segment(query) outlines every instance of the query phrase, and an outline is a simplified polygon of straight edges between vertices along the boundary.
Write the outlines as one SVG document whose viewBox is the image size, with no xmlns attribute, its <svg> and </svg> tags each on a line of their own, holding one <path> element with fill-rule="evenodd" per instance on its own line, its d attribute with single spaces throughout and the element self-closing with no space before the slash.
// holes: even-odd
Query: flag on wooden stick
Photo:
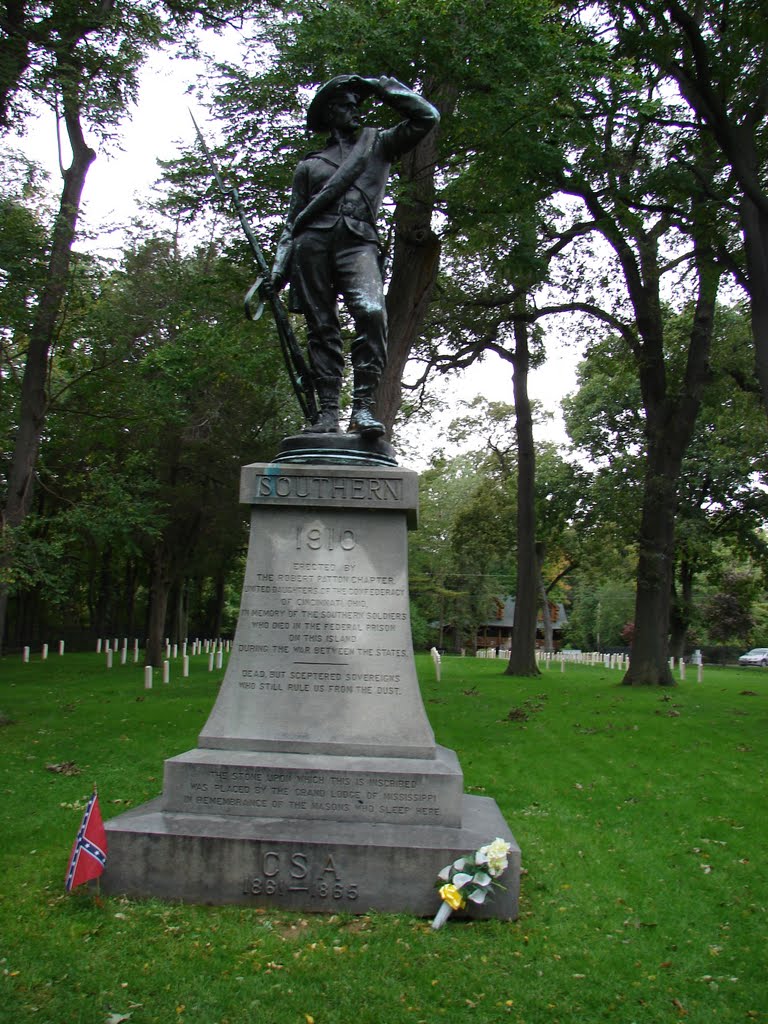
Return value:
<svg viewBox="0 0 768 1024">
<path fill-rule="evenodd" d="M 67 891 L 101 875 L 105 869 L 107 848 L 106 835 L 98 802 L 97 792 L 95 791 L 89 800 L 72 850 L 65 885 Z"/>
</svg>

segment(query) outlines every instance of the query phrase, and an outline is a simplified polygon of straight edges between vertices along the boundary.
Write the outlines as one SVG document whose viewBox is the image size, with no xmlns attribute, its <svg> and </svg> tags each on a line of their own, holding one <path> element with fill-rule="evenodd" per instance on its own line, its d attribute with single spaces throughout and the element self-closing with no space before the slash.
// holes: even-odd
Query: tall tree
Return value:
<svg viewBox="0 0 768 1024">
<path fill-rule="evenodd" d="M 716 299 L 722 268 L 715 259 L 719 237 L 716 206 L 706 183 L 714 181 L 718 167 L 706 137 L 694 127 L 670 134 L 666 124 L 675 121 L 676 107 L 660 93 L 646 65 L 634 63 L 633 73 L 599 82 L 592 95 L 579 105 L 585 135 L 581 146 L 571 154 L 560 183 L 563 191 L 579 199 L 595 224 L 596 232 L 607 246 L 625 293 L 610 309 L 610 288 L 600 302 L 588 301 L 581 306 L 614 326 L 634 358 L 644 414 L 645 454 L 643 497 L 639 534 L 635 637 L 626 684 L 671 685 L 673 681 L 668 664 L 668 637 L 678 483 L 684 455 L 691 440 L 708 375 Z M 687 275 L 679 281 L 692 296 L 693 312 L 684 360 L 672 364 L 666 339 L 662 297 L 663 283 L 683 269 Z M 614 55 L 617 62 L 627 57 L 619 42 Z"/>
<path fill-rule="evenodd" d="M 737 221 L 743 234 L 743 262 L 738 252 L 733 263 L 738 277 L 749 294 L 756 369 L 764 408 L 768 413 L 768 191 L 764 171 L 766 160 L 766 125 L 768 121 L 768 39 L 765 32 L 765 9 L 761 0 L 694 0 L 622 0 L 621 4 L 612 6 L 617 26 L 630 50 L 651 57 L 662 73 L 674 81 L 695 117 L 708 129 L 724 157 L 730 177 L 727 187 L 718 189 L 724 217 L 730 216 L 733 209 L 738 211 Z"/>
<path fill-rule="evenodd" d="M 644 414 L 646 462 L 639 544 L 635 646 L 626 683 L 671 684 L 667 652 L 677 483 L 684 453 L 692 435 L 708 371 L 715 300 L 723 267 L 717 257 L 722 248 L 718 202 L 713 196 L 722 166 L 705 133 L 680 115 L 680 103 L 659 88 L 656 69 L 627 49 L 615 25 L 584 16 L 583 31 L 594 40 L 585 49 L 570 98 L 561 104 L 548 129 L 551 145 L 540 149 L 537 160 L 522 165 L 517 147 L 490 147 L 471 163 L 464 176 L 484 188 L 477 204 L 504 203 L 489 185 L 498 179 L 510 181 L 527 171 L 527 224 L 518 217 L 517 246 L 493 249 L 501 261 L 525 243 L 526 233 L 537 240 L 529 249 L 540 274 L 499 295 L 500 275 L 491 278 L 484 299 L 487 309 L 514 309 L 514 298 L 547 280 L 560 286 L 560 302 L 550 286 L 547 303 L 528 313 L 537 318 L 547 313 L 582 310 L 613 326 L 634 356 Z M 676 274 L 678 285 L 694 296 L 695 308 L 684 366 L 673 367 L 668 361 L 662 312 L 662 287 Z M 517 263 L 509 281 L 526 281 Z M 475 346 L 485 345 L 478 331 Z"/>
<path fill-rule="evenodd" d="M 742 390 L 737 383 L 748 370 L 750 357 L 748 316 L 740 309 L 718 305 L 714 327 L 714 341 L 710 371 L 694 433 L 684 455 L 676 490 L 676 525 L 671 589 L 670 648 L 675 657 L 683 656 L 694 611 L 694 585 L 697 577 L 710 566 L 723 542 L 746 551 L 759 549 L 768 505 L 763 487 L 768 465 L 768 431 L 760 414 L 757 394 Z M 594 493 L 604 522 L 621 524 L 620 537 L 628 547 L 636 537 L 638 508 L 642 506 L 643 470 L 645 443 L 641 389 L 630 352 L 617 336 L 611 336 L 592 346 L 590 357 L 581 364 L 578 374 L 579 390 L 565 402 L 567 428 L 575 445 L 595 467 Z M 676 313 L 664 307 L 665 337 L 671 374 L 677 375 L 685 361 L 693 308 Z"/>
<path fill-rule="evenodd" d="M 46 380 L 50 355 L 68 283 L 73 248 L 85 181 L 97 153 L 85 137 L 88 129 L 102 137 L 111 135 L 137 93 L 137 74 L 147 52 L 189 29 L 199 17 L 202 23 L 220 22 L 235 6 L 222 2 L 158 5 L 144 0 L 94 0 L 86 5 L 69 0 L 42 3 L 13 0 L 0 13 L 0 127 L 21 123 L 38 101 L 47 104 L 63 122 L 71 155 L 70 165 L 61 168 L 62 182 L 59 204 L 52 231 L 47 270 L 38 292 L 28 341 L 13 451 L 9 466 L 2 516 L 2 532 L 16 530 L 28 514 L 32 498 L 34 471 L 47 410 Z M 0 581 L 0 644 L 3 636 L 8 593 L 6 586 Z M 11 543 L 4 543 L 6 558 Z"/>
</svg>

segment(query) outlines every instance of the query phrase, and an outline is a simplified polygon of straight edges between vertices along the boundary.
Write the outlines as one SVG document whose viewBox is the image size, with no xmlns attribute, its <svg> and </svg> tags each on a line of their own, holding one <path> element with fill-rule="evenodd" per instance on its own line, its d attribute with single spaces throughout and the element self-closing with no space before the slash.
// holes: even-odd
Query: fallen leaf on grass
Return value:
<svg viewBox="0 0 768 1024">
<path fill-rule="evenodd" d="M 131 1018 L 132 1014 L 130 1012 L 125 1014 L 117 1013 L 109 1013 L 105 1019 L 105 1024 L 121 1024 Z"/>
<path fill-rule="evenodd" d="M 739 695 L 746 696 L 758 696 L 758 693 L 754 691 L 748 690 L 742 690 L 744 691 L 740 691 Z"/>
<path fill-rule="evenodd" d="M 80 770 L 74 761 L 68 761 L 62 763 L 46 765 L 46 770 L 55 773 L 57 773 L 69 776 L 80 774 Z"/>
<path fill-rule="evenodd" d="M 677 998 L 673 998 L 672 1004 L 681 1016 L 686 1016 L 688 1011 L 686 1009 L 683 1005 Z"/>
<path fill-rule="evenodd" d="M 310 925 L 306 920 L 302 920 L 295 924 L 280 921 L 276 921 L 272 926 L 272 930 L 280 936 L 285 941 L 294 941 L 302 937 Z"/>
</svg>

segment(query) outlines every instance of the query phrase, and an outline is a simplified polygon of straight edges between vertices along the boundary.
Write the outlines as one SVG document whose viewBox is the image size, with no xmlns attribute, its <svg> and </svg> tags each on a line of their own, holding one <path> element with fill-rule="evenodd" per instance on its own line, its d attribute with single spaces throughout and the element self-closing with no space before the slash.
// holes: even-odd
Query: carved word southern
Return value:
<svg viewBox="0 0 768 1024">
<path fill-rule="evenodd" d="M 304 501 L 328 501 L 339 500 L 383 505 L 392 504 L 399 505 L 403 499 L 403 480 L 396 477 L 363 476 L 343 477 L 294 475 L 282 473 L 273 475 L 256 475 L 253 480 L 253 495 L 255 500 L 266 499 L 296 499 Z"/>
</svg>

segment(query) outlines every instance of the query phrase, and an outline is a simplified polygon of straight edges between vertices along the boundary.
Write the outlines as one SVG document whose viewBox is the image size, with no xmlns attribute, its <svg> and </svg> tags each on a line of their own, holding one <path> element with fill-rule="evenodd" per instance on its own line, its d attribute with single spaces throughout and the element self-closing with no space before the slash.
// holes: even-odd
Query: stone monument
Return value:
<svg viewBox="0 0 768 1024">
<path fill-rule="evenodd" d="M 372 410 L 377 384 L 386 359 L 386 317 L 375 219 L 384 193 L 390 160 L 411 148 L 440 120 L 434 107 L 395 79 L 342 75 L 320 88 L 308 111 L 308 127 L 331 133 L 324 149 L 303 159 L 295 175 L 291 206 L 271 274 L 237 199 L 212 163 L 217 182 L 232 196 L 262 276 L 246 298 L 246 310 L 255 289 L 271 304 L 290 379 L 309 424 L 301 434 L 284 440 L 275 462 L 244 467 L 240 499 L 251 507 L 250 542 L 235 642 L 219 695 L 195 749 L 166 760 L 162 796 L 107 822 L 109 856 L 101 887 L 107 892 L 204 903 L 232 903 L 310 911 L 401 911 L 432 916 L 441 902 L 434 888 L 438 872 L 449 862 L 499 838 L 511 843 L 509 866 L 495 900 L 472 908 L 476 916 L 516 917 L 521 854 L 493 799 L 464 795 L 462 774 L 455 753 L 436 744 L 419 692 L 410 631 L 406 535 L 418 516 L 417 474 L 399 467 Z M 339 427 L 343 353 L 336 303 L 340 291 L 354 322 L 352 418 L 346 434 Z M 377 97 L 405 118 L 390 130 L 358 129 L 357 107 L 365 97 Z M 277 292 L 289 278 L 307 322 L 308 366 Z"/>
<path fill-rule="evenodd" d="M 411 641 L 408 599 L 406 533 L 417 521 L 417 474 L 389 466 L 284 465 L 272 462 L 243 468 L 240 499 L 252 507 L 250 541 L 238 627 L 221 691 L 195 749 L 166 760 L 162 796 L 107 822 L 109 857 L 101 885 L 106 892 L 205 903 L 233 903 L 310 911 L 394 911 L 430 915 L 439 907 L 434 881 L 444 864 L 499 837 L 513 843 L 510 866 L 493 901 L 472 910 L 473 916 L 516 917 L 521 853 L 492 798 L 464 795 L 462 772 L 454 752 L 436 745 L 418 689 Z"/>
</svg>

